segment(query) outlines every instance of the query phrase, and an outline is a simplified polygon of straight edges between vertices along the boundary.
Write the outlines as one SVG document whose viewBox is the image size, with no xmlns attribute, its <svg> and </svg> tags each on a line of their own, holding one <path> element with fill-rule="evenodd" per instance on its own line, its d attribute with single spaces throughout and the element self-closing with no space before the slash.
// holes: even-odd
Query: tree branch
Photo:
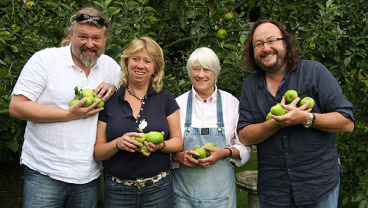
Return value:
<svg viewBox="0 0 368 208">
<path fill-rule="evenodd" d="M 204 33 L 204 34 L 192 36 L 180 39 L 178 39 L 178 40 L 168 44 L 163 47 L 164 48 L 169 48 L 181 43 L 184 42 L 192 40 L 196 40 L 198 39 L 210 37 L 214 37 L 215 35 L 215 33 L 209 34 L 211 33 Z M 234 30 L 229 30 L 228 33 L 234 32 L 249 31 L 249 29 L 238 29 Z"/>
</svg>

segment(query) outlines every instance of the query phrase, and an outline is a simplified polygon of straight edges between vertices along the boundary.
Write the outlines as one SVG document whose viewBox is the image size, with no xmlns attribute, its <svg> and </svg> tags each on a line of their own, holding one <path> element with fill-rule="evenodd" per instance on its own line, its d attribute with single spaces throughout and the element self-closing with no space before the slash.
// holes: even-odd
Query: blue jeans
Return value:
<svg viewBox="0 0 368 208">
<path fill-rule="evenodd" d="M 172 185 L 171 176 L 169 175 L 164 178 L 158 182 L 148 186 L 141 188 L 140 193 L 135 186 L 127 186 L 114 182 L 107 178 L 105 182 L 104 199 L 104 208 L 114 208 L 118 207 L 131 208 L 141 207 L 152 208 L 171 208 L 173 199 L 172 192 Z"/>
<path fill-rule="evenodd" d="M 260 200 L 260 208 L 337 208 L 338 204 L 338 200 L 340 185 L 340 180 L 339 182 L 335 189 L 319 202 L 313 204 L 296 206 L 294 201 L 292 197 L 291 205 L 289 206 L 276 206 L 266 202 Z"/>
<path fill-rule="evenodd" d="M 93 207 L 93 208 L 97 207 L 98 189 L 99 183 L 99 179 L 96 179 L 88 183 L 84 184 L 73 184 L 60 181 L 50 178 L 49 176 L 43 175 L 36 171 L 30 169 L 26 167 L 25 171 L 25 175 L 23 197 L 23 208 L 44 208 L 48 207 L 53 208 L 74 207 L 83 208 L 81 207 L 89 208 Z"/>
</svg>

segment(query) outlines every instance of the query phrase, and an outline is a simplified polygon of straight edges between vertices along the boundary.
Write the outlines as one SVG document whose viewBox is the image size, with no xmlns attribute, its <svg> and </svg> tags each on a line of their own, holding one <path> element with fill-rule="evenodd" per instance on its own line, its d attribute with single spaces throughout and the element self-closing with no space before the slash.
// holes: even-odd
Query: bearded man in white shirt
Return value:
<svg viewBox="0 0 368 208">
<path fill-rule="evenodd" d="M 104 108 L 96 108 L 98 101 L 87 107 L 81 107 L 86 101 L 86 97 L 69 108 L 69 104 L 75 97 L 74 89 L 77 85 L 79 89 L 94 89 L 94 95 L 100 97 L 105 102 L 116 90 L 121 69 L 117 62 L 110 57 L 103 54 L 107 36 L 108 20 L 101 12 L 91 7 L 88 7 L 80 10 L 70 18 L 71 24 L 69 31 L 70 44 L 63 47 L 45 49 L 35 53 L 28 61 L 24 67 L 13 90 L 9 110 L 10 116 L 27 121 L 20 163 L 25 165 L 25 175 L 23 199 L 23 207 L 97 207 L 97 200 L 99 180 L 101 165 L 93 159 L 94 143 L 96 139 L 96 133 L 98 113 Z"/>
<path fill-rule="evenodd" d="M 175 99 L 180 107 L 180 115 L 182 134 L 184 142 L 184 148 L 182 152 L 175 153 L 172 157 L 174 170 L 172 174 L 174 193 L 174 208 L 203 207 L 216 207 L 231 208 L 236 207 L 236 196 L 235 177 L 232 162 L 239 166 L 243 166 L 250 158 L 251 148 L 243 145 L 239 140 L 238 135 L 236 130 L 239 116 L 239 102 L 237 98 L 225 91 L 218 89 L 216 85 L 217 78 L 220 72 L 220 62 L 216 54 L 210 48 L 202 47 L 194 51 L 188 59 L 187 68 L 192 84 L 192 89 Z M 192 149 L 198 146 L 202 146 L 208 151 L 209 158 L 195 159 L 200 154 Z M 217 147 L 209 146 L 203 146 L 207 143 L 214 143 Z"/>
</svg>

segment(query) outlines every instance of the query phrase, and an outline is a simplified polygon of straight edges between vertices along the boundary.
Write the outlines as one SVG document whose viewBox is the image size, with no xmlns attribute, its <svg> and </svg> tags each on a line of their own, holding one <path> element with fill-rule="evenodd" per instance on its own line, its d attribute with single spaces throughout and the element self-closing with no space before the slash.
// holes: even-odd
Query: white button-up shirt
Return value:
<svg viewBox="0 0 368 208">
<path fill-rule="evenodd" d="M 74 120 L 63 122 L 54 122 L 46 123 L 27 121 L 24 138 L 24 142 L 21 157 L 21 163 L 34 170 L 58 180 L 70 183 L 81 184 L 89 182 L 95 179 L 99 176 L 101 168 L 100 162 L 96 162 L 93 157 L 94 146 L 96 138 L 97 124 L 98 114 L 88 118 Z M 110 57 L 105 55 L 101 55 L 87 77 L 83 71 L 75 65 L 72 59 L 71 50 L 69 46 L 66 47 L 45 49 L 34 54 L 28 61 L 24 67 L 13 90 L 12 94 L 18 95 L 22 95 L 33 101 L 42 105 L 54 108 L 65 109 L 69 109 L 69 103 L 75 98 L 74 87 L 95 89 L 102 82 L 110 83 L 117 86 L 121 69 L 117 62 Z"/>
<path fill-rule="evenodd" d="M 238 166 L 242 166 L 249 160 L 251 152 L 251 148 L 243 145 L 240 141 L 237 132 L 237 126 L 239 115 L 239 100 L 229 93 L 225 91 L 220 90 L 222 101 L 223 116 L 224 122 L 226 142 L 226 147 L 233 147 L 239 150 L 240 154 L 240 159 L 230 159 Z M 192 127 L 199 128 L 208 128 L 217 127 L 217 86 L 214 92 L 206 101 L 202 100 L 193 88 L 192 89 L 193 92 Z M 187 105 L 187 100 L 189 93 L 189 91 L 176 98 L 177 103 L 180 107 L 180 117 L 182 134 L 184 137 L 184 126 L 186 117 Z M 174 163 L 173 166 L 177 166 Z"/>
</svg>

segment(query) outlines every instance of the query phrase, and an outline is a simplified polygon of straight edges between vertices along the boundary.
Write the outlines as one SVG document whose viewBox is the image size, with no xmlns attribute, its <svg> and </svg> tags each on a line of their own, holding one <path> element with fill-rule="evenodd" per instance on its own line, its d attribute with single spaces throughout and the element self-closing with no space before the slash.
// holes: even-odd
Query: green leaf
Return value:
<svg viewBox="0 0 368 208">
<path fill-rule="evenodd" d="M 8 142 L 7 143 L 7 147 L 14 152 L 14 153 L 18 151 L 20 145 L 19 145 L 17 141 L 10 141 Z"/>
</svg>

